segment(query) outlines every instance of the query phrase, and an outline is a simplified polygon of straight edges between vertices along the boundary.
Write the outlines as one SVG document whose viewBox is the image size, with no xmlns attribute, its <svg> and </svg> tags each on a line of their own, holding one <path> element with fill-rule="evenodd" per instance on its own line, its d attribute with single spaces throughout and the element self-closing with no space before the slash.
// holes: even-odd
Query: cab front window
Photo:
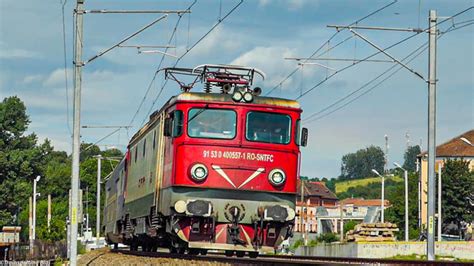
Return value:
<svg viewBox="0 0 474 266">
<path fill-rule="evenodd" d="M 256 112 L 249 112 L 247 115 L 246 139 L 250 141 L 271 143 L 282 144 L 288 144 L 290 141 L 291 122 L 291 118 L 287 115 L 274 113 Z"/>
<path fill-rule="evenodd" d="M 220 109 L 198 108 L 192 108 L 188 114 L 188 136 L 196 138 L 227 139 L 233 139 L 236 135 L 236 115 L 235 111 L 231 110 Z"/>
</svg>

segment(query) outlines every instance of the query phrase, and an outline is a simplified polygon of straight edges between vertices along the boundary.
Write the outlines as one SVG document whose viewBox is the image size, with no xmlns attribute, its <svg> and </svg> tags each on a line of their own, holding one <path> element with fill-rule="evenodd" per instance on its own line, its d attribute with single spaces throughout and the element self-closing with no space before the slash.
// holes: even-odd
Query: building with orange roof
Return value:
<svg viewBox="0 0 474 266">
<path fill-rule="evenodd" d="M 453 138 L 450 140 L 436 147 L 436 157 L 435 170 L 438 174 L 441 165 L 442 169 L 445 160 L 450 159 L 461 159 L 469 161 L 469 169 L 474 171 L 474 129 Z M 419 182 L 419 208 L 420 206 L 419 216 L 420 226 L 426 226 L 427 216 L 427 205 L 428 171 L 428 155 L 427 150 L 418 155 L 418 165 L 421 165 L 421 168 Z"/>
</svg>

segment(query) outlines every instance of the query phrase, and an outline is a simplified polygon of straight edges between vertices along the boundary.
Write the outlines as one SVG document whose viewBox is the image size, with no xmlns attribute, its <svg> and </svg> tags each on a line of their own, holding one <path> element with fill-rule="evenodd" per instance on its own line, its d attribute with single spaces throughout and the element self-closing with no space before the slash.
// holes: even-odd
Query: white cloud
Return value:
<svg viewBox="0 0 474 266">
<path fill-rule="evenodd" d="M 61 68 L 53 71 L 46 79 L 43 83 L 43 86 L 47 86 L 48 87 L 53 86 L 64 85 L 65 77 L 65 73 L 63 68 Z M 67 69 L 68 77 L 72 77 L 72 73 L 71 69 Z"/>
<path fill-rule="evenodd" d="M 224 26 L 220 25 L 197 45 L 193 49 L 190 53 L 193 55 L 198 55 L 201 57 L 207 57 L 211 56 L 215 57 L 220 54 L 228 53 L 238 49 L 242 46 L 243 42 L 245 39 L 242 35 L 230 30 Z M 179 46 L 177 51 L 178 55 L 183 54 L 186 50 L 186 46 Z"/>
<path fill-rule="evenodd" d="M 28 84 L 40 82 L 44 79 L 43 75 L 27 75 L 29 76 L 25 76 L 22 81 L 24 84 Z"/>
<path fill-rule="evenodd" d="M 14 48 L 16 49 L 6 49 L 3 47 L 1 47 L 0 50 L 0 58 L 6 59 L 10 59 L 25 58 L 25 59 L 32 58 L 39 58 L 41 57 L 37 52 L 28 50 L 20 49 Z"/>
<path fill-rule="evenodd" d="M 315 0 L 281 0 L 277 1 L 263 0 L 259 0 L 259 6 L 261 7 L 265 7 L 269 5 L 271 3 L 281 3 L 286 6 L 287 6 L 289 10 L 296 10 L 300 9 L 304 6 L 308 4 L 314 4 L 319 2 Z"/>
<path fill-rule="evenodd" d="M 229 64 L 236 65 L 240 65 L 259 68 L 267 74 L 267 80 L 264 81 L 264 86 L 271 87 L 278 85 L 296 66 L 295 62 L 283 59 L 286 57 L 295 57 L 295 50 L 284 47 L 256 47 L 253 49 L 244 53 L 234 60 Z M 284 83 L 288 85 L 292 83 L 293 79 L 291 78 Z"/>
</svg>

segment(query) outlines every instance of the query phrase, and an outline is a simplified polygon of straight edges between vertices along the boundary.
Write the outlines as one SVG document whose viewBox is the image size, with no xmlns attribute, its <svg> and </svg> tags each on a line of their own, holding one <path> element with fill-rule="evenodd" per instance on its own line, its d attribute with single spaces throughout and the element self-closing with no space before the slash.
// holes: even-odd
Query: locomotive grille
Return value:
<svg viewBox="0 0 474 266">
<path fill-rule="evenodd" d="M 276 221 L 279 221 L 284 222 L 288 216 L 288 212 L 287 209 L 279 205 L 274 205 L 276 206 L 269 207 L 265 209 L 265 218 L 270 218 Z"/>
<path fill-rule="evenodd" d="M 194 200 L 196 201 L 192 201 L 188 202 L 187 207 L 187 212 L 194 215 L 201 216 L 207 216 L 211 214 L 211 204 L 209 201 L 199 200 Z"/>
</svg>

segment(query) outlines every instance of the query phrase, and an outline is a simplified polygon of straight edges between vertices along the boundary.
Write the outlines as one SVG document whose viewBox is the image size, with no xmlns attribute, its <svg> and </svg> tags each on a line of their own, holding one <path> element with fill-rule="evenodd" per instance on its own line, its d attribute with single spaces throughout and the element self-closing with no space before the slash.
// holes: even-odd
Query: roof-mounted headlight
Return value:
<svg viewBox="0 0 474 266">
<path fill-rule="evenodd" d="M 278 169 L 275 169 L 271 171 L 268 176 L 268 179 L 271 184 L 275 186 L 279 186 L 283 185 L 286 180 L 286 176 L 284 172 L 282 170 Z"/>
<path fill-rule="evenodd" d="M 245 92 L 243 96 L 244 101 L 247 102 L 252 102 L 253 100 L 253 96 L 251 92 Z"/>
<path fill-rule="evenodd" d="M 242 100 L 243 96 L 243 95 L 239 90 L 235 90 L 232 96 L 232 99 L 237 102 L 240 102 Z"/>
<path fill-rule="evenodd" d="M 204 180 L 207 176 L 208 175 L 208 171 L 207 167 L 203 164 L 198 163 L 194 165 L 193 166 L 190 171 L 191 176 L 195 181 L 200 182 Z"/>
</svg>

